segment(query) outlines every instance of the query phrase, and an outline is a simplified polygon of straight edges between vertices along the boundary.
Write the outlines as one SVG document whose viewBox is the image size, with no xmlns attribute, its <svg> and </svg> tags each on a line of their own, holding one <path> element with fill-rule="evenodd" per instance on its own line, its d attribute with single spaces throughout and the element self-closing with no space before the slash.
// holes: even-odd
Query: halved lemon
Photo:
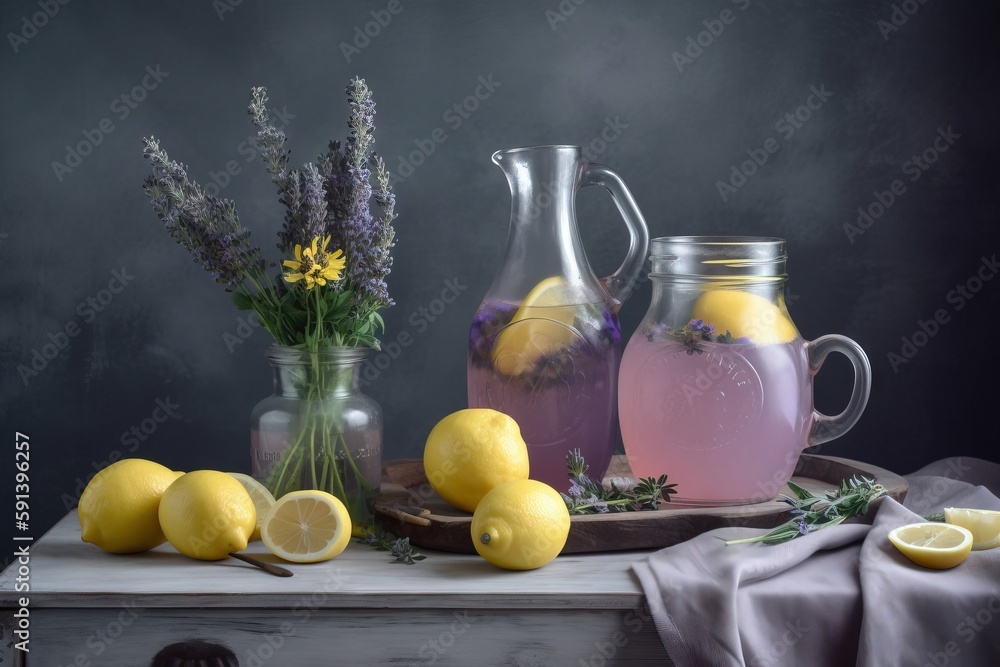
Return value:
<svg viewBox="0 0 1000 667">
<path fill-rule="evenodd" d="M 966 560 L 971 550 L 973 541 L 972 533 L 965 528 L 947 523 L 933 522 L 923 522 L 901 526 L 891 531 L 888 535 L 890 542 L 912 561 L 922 566 L 935 569 L 946 569 L 954 567 Z"/>
<path fill-rule="evenodd" d="M 950 524 L 957 525 L 969 530 L 973 536 L 972 550 L 983 550 L 990 549 L 1000 546 L 1000 511 L 963 508 L 944 508 L 945 521 Z"/>
<path fill-rule="evenodd" d="M 311 563 L 329 560 L 341 554 L 346 548 L 351 537 L 352 523 L 346 506 L 331 494 L 317 490 L 301 490 L 288 493 L 277 500 L 265 518 L 261 528 L 261 539 L 272 553 L 288 561 L 299 563 Z"/>
<path fill-rule="evenodd" d="M 560 276 L 553 276 L 540 281 L 526 296 L 510 322 L 499 334 L 492 352 L 493 365 L 503 375 L 516 376 L 530 371 L 543 356 L 555 353 L 572 345 L 579 336 L 572 327 L 576 312 L 572 290 L 566 281 Z"/>
<path fill-rule="evenodd" d="M 257 519 L 255 528 L 249 539 L 253 542 L 261 539 L 260 529 L 264 518 L 276 501 L 274 497 L 268 489 L 252 476 L 241 473 L 234 473 L 230 472 L 228 474 L 238 480 L 244 487 L 250 496 L 255 506 Z"/>
</svg>

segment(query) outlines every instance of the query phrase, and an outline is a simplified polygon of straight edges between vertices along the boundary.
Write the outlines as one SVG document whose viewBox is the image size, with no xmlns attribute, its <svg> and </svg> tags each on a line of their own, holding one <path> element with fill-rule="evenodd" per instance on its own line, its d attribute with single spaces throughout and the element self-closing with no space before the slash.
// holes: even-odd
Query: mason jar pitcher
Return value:
<svg viewBox="0 0 1000 667">
<path fill-rule="evenodd" d="M 783 293 L 787 279 L 785 241 L 777 237 L 660 237 L 651 242 L 652 300 L 648 311 L 623 352 L 619 386 L 620 424 L 626 455 L 636 477 L 667 475 L 677 485 L 673 503 L 708 506 L 736 505 L 770 500 L 789 481 L 802 449 L 842 436 L 858 421 L 867 403 L 871 381 L 870 363 L 861 347 L 851 339 L 833 333 L 808 342 L 801 337 L 787 310 Z M 813 408 L 813 380 L 829 352 L 841 352 L 852 362 L 856 378 L 846 410 L 835 416 L 822 415 Z"/>
</svg>

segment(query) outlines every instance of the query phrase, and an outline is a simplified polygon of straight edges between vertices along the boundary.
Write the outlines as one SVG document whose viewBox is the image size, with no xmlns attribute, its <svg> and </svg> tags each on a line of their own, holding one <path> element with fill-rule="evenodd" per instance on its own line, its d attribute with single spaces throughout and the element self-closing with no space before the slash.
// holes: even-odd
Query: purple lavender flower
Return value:
<svg viewBox="0 0 1000 667">
<path fill-rule="evenodd" d="M 590 496 L 586 498 L 586 503 L 593 507 L 598 513 L 607 513 L 609 510 L 607 503 L 600 500 L 595 494 L 591 494 Z"/>
<path fill-rule="evenodd" d="M 351 132 L 346 148 L 348 166 L 350 198 L 347 202 L 347 215 L 338 229 L 348 261 L 348 274 L 360 301 L 370 303 L 376 308 L 392 306 L 394 302 L 389 296 L 385 279 L 391 269 L 392 260 L 390 250 L 393 246 L 394 232 L 391 225 L 395 198 L 390 192 L 389 179 L 383 163 L 369 152 L 373 139 L 375 108 L 370 91 L 363 79 L 354 78 L 347 87 L 351 110 L 349 125 Z M 376 175 L 379 181 L 379 190 L 376 200 L 382 207 L 384 214 L 381 219 L 373 218 L 368 204 L 374 194 L 371 185 L 371 164 L 376 167 Z"/>
<path fill-rule="evenodd" d="M 143 188 L 150 200 L 153 208 L 171 236 L 191 253 L 213 277 L 218 282 L 227 286 L 227 291 L 235 290 L 248 276 L 260 276 L 266 267 L 260 249 L 249 242 L 250 232 L 240 224 L 234 202 L 205 194 L 198 184 L 188 178 L 185 166 L 170 159 L 154 137 L 144 139 L 144 156 L 153 166 L 153 174 L 145 179 Z"/>
<path fill-rule="evenodd" d="M 258 130 L 257 143 L 279 192 L 279 199 L 286 208 L 284 228 L 279 234 L 279 250 L 288 255 L 296 245 L 307 245 L 313 238 L 330 236 L 331 247 L 343 250 L 347 261 L 346 284 L 356 295 L 356 315 L 363 320 L 379 309 L 394 305 L 385 282 L 392 265 L 391 250 L 394 246 L 395 195 L 391 192 L 388 173 L 382 161 L 372 153 L 375 107 L 370 91 L 363 79 L 354 78 L 347 87 L 351 111 L 348 123 L 351 134 L 342 150 L 340 142 L 330 142 L 328 152 L 300 170 L 288 170 L 288 153 L 284 146 L 285 134 L 269 123 L 266 106 L 266 89 L 254 87 L 249 111 Z M 382 210 L 381 217 L 373 217 L 369 203 L 373 198 Z M 371 181 L 373 174 L 378 184 L 377 190 L 373 190 Z"/>
<path fill-rule="evenodd" d="M 490 301 L 482 304 L 476 314 L 470 327 L 469 349 L 471 358 L 474 362 L 487 367 L 492 367 L 491 354 L 495 339 L 502 328 L 508 324 L 516 312 L 517 306 L 508 303 L 497 301 Z"/>
<path fill-rule="evenodd" d="M 614 313 L 608 310 L 602 310 L 602 317 L 601 338 L 608 342 L 611 346 L 615 346 L 619 344 L 621 340 L 621 334 L 620 325 L 618 319 Z"/>
<path fill-rule="evenodd" d="M 324 186 L 327 202 L 326 234 L 330 236 L 333 247 L 343 248 L 344 244 L 341 234 L 341 227 L 340 222 L 349 218 L 352 199 L 350 165 L 339 141 L 330 141 L 327 154 L 318 156 L 317 163 L 319 171 L 324 180 Z"/>
<path fill-rule="evenodd" d="M 300 172 L 288 169 L 289 152 L 285 147 L 286 134 L 270 123 L 267 107 L 268 98 L 265 87 L 255 87 L 250 90 L 252 98 L 248 110 L 254 125 L 259 129 L 256 141 L 263 160 L 267 165 L 267 171 L 272 174 L 272 181 L 278 186 L 279 200 L 286 208 L 285 218 L 282 231 L 278 233 L 279 238 L 278 249 L 285 255 L 290 255 L 296 244 L 308 244 L 313 237 L 307 237 L 301 226 L 304 221 L 299 213 L 302 202 L 302 180 Z"/>
<path fill-rule="evenodd" d="M 664 323 L 654 323 L 654 324 L 646 326 L 643 331 L 648 341 L 652 342 L 659 339 L 663 334 L 672 332 L 672 328 Z"/>
<path fill-rule="evenodd" d="M 278 233 L 279 241 L 278 248 L 285 254 L 291 254 L 296 246 L 309 246 L 313 239 L 325 237 L 327 210 L 327 200 L 324 180 L 315 164 L 306 164 L 302 171 L 294 170 L 288 172 L 284 181 L 288 188 L 279 191 L 279 201 L 286 207 L 283 228 Z M 334 243 L 335 248 L 340 247 Z"/>
</svg>

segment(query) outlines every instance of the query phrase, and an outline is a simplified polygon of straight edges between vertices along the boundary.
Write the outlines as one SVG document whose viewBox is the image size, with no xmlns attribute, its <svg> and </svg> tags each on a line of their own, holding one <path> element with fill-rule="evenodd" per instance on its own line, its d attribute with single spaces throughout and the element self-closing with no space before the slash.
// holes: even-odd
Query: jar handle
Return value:
<svg viewBox="0 0 1000 667">
<path fill-rule="evenodd" d="M 806 343 L 806 350 L 810 367 L 810 373 L 813 377 L 819 372 L 828 354 L 832 352 L 838 352 L 845 355 L 852 363 L 855 374 L 853 390 L 847 406 L 844 411 L 835 416 L 828 416 L 813 409 L 813 425 L 809 435 L 807 447 L 830 441 L 843 435 L 853 427 L 859 419 L 867 404 L 871 386 L 871 369 L 869 361 L 861 346 L 851 339 L 837 334 L 829 334 Z"/>
<path fill-rule="evenodd" d="M 630 245 L 625 259 L 619 268 L 611 275 L 600 280 L 602 284 L 614 302 L 614 311 L 618 310 L 631 293 L 645 263 L 648 252 L 649 240 L 648 228 L 641 212 L 628 189 L 618 174 L 605 165 L 594 163 L 588 163 L 583 173 L 580 187 L 597 185 L 602 186 L 610 193 L 617 208 L 628 228 L 630 236 Z"/>
</svg>

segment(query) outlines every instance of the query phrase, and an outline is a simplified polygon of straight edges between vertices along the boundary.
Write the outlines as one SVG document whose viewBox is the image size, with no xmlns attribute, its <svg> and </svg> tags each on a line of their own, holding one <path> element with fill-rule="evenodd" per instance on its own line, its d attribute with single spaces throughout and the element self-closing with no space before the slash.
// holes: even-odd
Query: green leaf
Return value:
<svg viewBox="0 0 1000 667">
<path fill-rule="evenodd" d="M 253 300 L 246 294 L 244 292 L 236 291 L 231 294 L 231 299 L 235 306 L 240 310 L 249 310 L 253 309 Z"/>
<path fill-rule="evenodd" d="M 804 500 L 814 497 L 810 492 L 803 488 L 790 481 L 786 484 L 800 500 Z"/>
</svg>

